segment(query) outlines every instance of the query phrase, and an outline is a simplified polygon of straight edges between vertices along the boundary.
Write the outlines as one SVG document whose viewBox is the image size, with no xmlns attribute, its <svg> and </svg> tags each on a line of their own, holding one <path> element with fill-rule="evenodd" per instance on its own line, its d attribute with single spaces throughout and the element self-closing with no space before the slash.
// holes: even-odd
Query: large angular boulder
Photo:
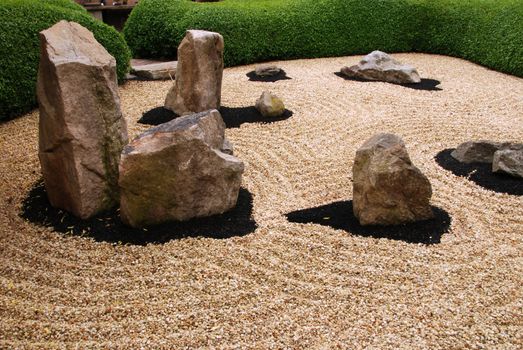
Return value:
<svg viewBox="0 0 523 350">
<path fill-rule="evenodd" d="M 120 183 L 121 193 L 120 213 L 123 222 L 129 226 L 140 227 L 176 220 L 180 221 L 222 213 L 234 207 L 237 201 L 244 167 L 243 162 L 237 158 L 222 151 L 230 152 L 232 148 L 224 136 L 225 126 L 220 114 L 216 109 L 178 118 L 146 131 L 125 147 L 120 164 Z"/>
<path fill-rule="evenodd" d="M 377 81 L 381 81 L 398 84 L 416 83 L 420 83 L 421 79 L 416 69 L 412 66 L 403 64 L 393 58 L 388 54 L 381 51 L 373 51 L 373 52 L 364 57 L 358 64 L 350 67 L 344 67 L 341 69 L 341 73 L 350 78 Z"/>
<path fill-rule="evenodd" d="M 353 168 L 353 208 L 354 214 L 359 220 L 361 225 L 394 225 L 429 219 L 434 216 L 430 205 L 430 200 L 432 193 L 431 184 L 425 175 L 417 168 L 411 162 L 404 143 L 398 136 L 390 134 L 377 134 L 364 143 L 357 151 Z"/>
<path fill-rule="evenodd" d="M 122 149 L 127 142 L 127 126 L 120 109 L 115 59 L 95 39 L 92 33 L 77 23 L 62 21 L 40 33 L 41 55 L 38 74 L 37 89 L 40 110 L 39 129 L 39 157 L 46 189 L 51 205 L 66 210 L 83 219 L 88 218 L 118 203 L 118 166 Z"/>
<path fill-rule="evenodd" d="M 492 168 L 493 172 L 500 173 L 504 173 L 512 176 L 517 177 L 523 178 L 523 144 L 519 148 L 500 150 L 495 152 L 493 157 Z"/>
<path fill-rule="evenodd" d="M 451 152 L 451 156 L 462 163 L 492 163 L 495 152 L 502 150 L 518 147 L 518 144 L 513 144 L 506 142 L 502 143 L 485 140 L 480 140 L 476 141 L 470 141 L 460 144 L 455 150 Z"/>
<path fill-rule="evenodd" d="M 220 34 L 212 32 L 199 30 L 188 30 L 184 38 L 178 48 L 178 64 L 175 78 L 175 82 L 168 94 L 165 101 L 165 107 L 180 115 L 185 115 L 205 111 L 211 109 L 219 109 L 221 100 L 221 93 L 223 70 L 223 53 L 224 45 L 223 38 Z"/>
<path fill-rule="evenodd" d="M 255 107 L 260 113 L 263 117 L 278 117 L 282 115 L 285 111 L 285 107 L 283 102 L 280 98 L 273 94 L 265 90 L 260 97 L 256 102 Z"/>
</svg>

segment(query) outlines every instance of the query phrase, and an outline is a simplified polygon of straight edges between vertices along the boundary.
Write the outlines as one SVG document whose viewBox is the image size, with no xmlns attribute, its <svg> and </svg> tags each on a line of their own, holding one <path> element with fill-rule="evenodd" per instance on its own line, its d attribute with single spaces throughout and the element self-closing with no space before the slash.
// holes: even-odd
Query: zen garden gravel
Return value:
<svg viewBox="0 0 523 350">
<path fill-rule="evenodd" d="M 251 229 L 226 234 L 207 222 L 207 232 L 185 232 L 183 227 L 162 228 L 162 234 L 142 232 L 138 243 L 113 236 L 98 236 L 62 224 L 61 231 L 21 217 L 24 205 L 41 178 L 38 156 L 38 110 L 0 125 L 0 334 L 0 349 L 60 349 L 71 348 L 132 349 L 248 348 L 259 349 L 522 349 L 523 343 L 523 196 L 491 191 L 440 166 L 435 159 L 439 152 L 471 139 L 523 140 L 523 80 L 455 58 L 421 54 L 396 54 L 394 58 L 417 67 L 421 77 L 440 81 L 439 89 L 419 90 L 387 83 L 348 81 L 334 74 L 343 66 L 358 63 L 360 56 L 275 62 L 291 79 L 268 82 L 249 81 L 247 75 L 256 65 L 225 69 L 221 104 L 228 108 L 251 107 L 264 89 L 276 93 L 293 113 L 290 118 L 272 123 L 240 123 L 225 131 L 246 168 L 242 185 L 248 202 L 252 199 Z M 327 225 L 290 222 L 286 214 L 352 199 L 351 169 L 356 149 L 376 132 L 391 132 L 403 137 L 414 164 L 430 179 L 433 189 L 432 205 L 448 214 L 450 221 L 447 231 L 432 245 L 393 238 L 381 238 Z M 149 127 L 137 122 L 145 112 L 162 105 L 172 82 L 129 81 L 120 88 L 120 95 L 131 138 Z"/>
</svg>

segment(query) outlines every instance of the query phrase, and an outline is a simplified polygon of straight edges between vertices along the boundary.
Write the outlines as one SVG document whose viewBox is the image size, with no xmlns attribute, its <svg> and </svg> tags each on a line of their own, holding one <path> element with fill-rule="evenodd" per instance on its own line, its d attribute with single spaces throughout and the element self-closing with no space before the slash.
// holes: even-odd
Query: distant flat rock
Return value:
<svg viewBox="0 0 523 350">
<path fill-rule="evenodd" d="M 140 78 L 152 80 L 167 80 L 175 78 L 176 71 L 178 63 L 177 61 L 171 61 L 167 62 L 155 63 L 150 64 L 140 65 L 133 65 L 130 73 Z"/>
</svg>

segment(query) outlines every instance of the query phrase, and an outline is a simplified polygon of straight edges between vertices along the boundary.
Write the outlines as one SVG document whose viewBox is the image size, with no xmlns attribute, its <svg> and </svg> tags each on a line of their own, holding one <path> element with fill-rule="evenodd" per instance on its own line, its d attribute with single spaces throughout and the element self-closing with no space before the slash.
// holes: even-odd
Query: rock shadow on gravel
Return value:
<svg viewBox="0 0 523 350">
<path fill-rule="evenodd" d="M 123 244 L 138 245 L 159 244 L 178 239 L 189 237 L 204 237 L 218 239 L 224 239 L 246 235 L 256 231 L 257 225 L 252 217 L 253 203 L 252 193 L 241 187 L 236 207 L 225 213 L 205 218 L 198 218 L 183 222 L 172 222 L 140 229 L 130 228 L 121 222 L 118 209 L 109 211 L 87 220 L 82 220 L 62 210 L 51 207 L 42 180 L 33 187 L 23 203 L 21 213 L 21 217 L 37 225 L 49 227 L 58 232 L 69 235 L 93 238 L 96 241 Z"/>
<path fill-rule="evenodd" d="M 249 79 L 249 81 L 262 82 L 276 82 L 282 80 L 289 80 L 293 78 L 287 76 L 286 72 L 282 69 L 278 74 L 271 76 L 265 76 L 263 77 L 256 75 L 255 71 L 251 71 L 246 74 L 246 75 Z"/>
<path fill-rule="evenodd" d="M 440 208 L 432 206 L 435 217 L 433 219 L 401 225 L 389 226 L 379 226 L 375 225 L 365 226 L 360 225 L 358 220 L 353 213 L 353 201 L 340 201 L 318 207 L 295 211 L 285 215 L 290 222 L 299 223 L 312 223 L 343 230 L 351 234 L 364 237 L 384 238 L 403 241 L 409 243 L 419 243 L 428 245 L 440 243 L 442 235 L 448 232 L 451 222 L 451 218 L 447 212 Z"/>
<path fill-rule="evenodd" d="M 244 107 L 228 107 L 222 106 L 219 110 L 222 117 L 226 125 L 226 128 L 237 128 L 246 123 L 256 123 L 267 124 L 285 120 L 289 118 L 293 115 L 292 111 L 286 109 L 282 116 L 278 117 L 263 117 L 254 106 Z M 159 125 L 170 121 L 179 117 L 177 114 L 164 107 L 157 107 L 143 114 L 138 123 L 150 125 Z"/>
<path fill-rule="evenodd" d="M 492 171 L 492 165 L 487 163 L 462 163 L 451 156 L 451 152 L 455 150 L 453 149 L 446 149 L 438 153 L 435 157 L 436 163 L 443 168 L 450 171 L 456 176 L 465 177 L 479 186 L 495 192 L 518 196 L 523 196 L 523 180 L 506 174 L 494 173 Z"/>
<path fill-rule="evenodd" d="M 421 83 L 403 84 L 399 84 L 387 83 L 389 84 L 402 86 L 408 88 L 417 90 L 432 91 L 441 91 L 443 90 L 437 86 L 441 84 L 440 81 L 433 79 L 421 79 Z M 375 81 L 348 77 L 340 72 L 334 72 L 335 75 L 342 78 L 346 80 L 367 83 L 376 83 L 381 81 Z"/>
</svg>

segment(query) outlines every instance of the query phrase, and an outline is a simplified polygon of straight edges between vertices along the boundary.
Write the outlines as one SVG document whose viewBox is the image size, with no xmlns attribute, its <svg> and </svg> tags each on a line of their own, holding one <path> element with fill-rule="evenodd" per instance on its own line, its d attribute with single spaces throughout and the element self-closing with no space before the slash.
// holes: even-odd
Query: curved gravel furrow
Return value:
<svg viewBox="0 0 523 350">
<path fill-rule="evenodd" d="M 462 348 L 519 349 L 523 335 L 523 197 L 493 192 L 440 167 L 433 158 L 441 151 L 471 139 L 523 141 L 523 79 L 501 74 L 459 59 L 436 55 L 396 54 L 396 59 L 416 66 L 423 78 L 439 80 L 438 90 L 419 90 L 385 83 L 348 81 L 336 75 L 342 66 L 356 64 L 360 56 L 276 62 L 292 79 L 269 83 L 248 81 L 246 73 L 254 69 L 254 65 L 230 68 L 224 71 L 222 106 L 251 107 L 264 89 L 280 96 L 293 114 L 288 120 L 264 124 L 245 123 L 226 132 L 235 147 L 235 154 L 245 162 L 244 186 L 253 195 L 253 216 L 259 228 L 246 236 L 218 239 L 195 237 L 142 246 L 97 242 L 90 238 L 65 235 L 24 220 L 19 215 L 24 199 L 41 177 L 37 155 L 38 111 L 0 125 L 0 148 L 3 152 L 0 176 L 0 348 L 113 348 L 122 349 L 223 348 L 458 349 Z M 365 237 L 324 225 L 290 223 L 285 214 L 352 199 L 352 166 L 356 149 L 376 132 L 395 132 L 405 140 L 412 161 L 429 177 L 434 191 L 432 204 L 446 211 L 453 220 L 438 244 L 427 245 L 392 239 Z M 128 121 L 130 138 L 149 128 L 136 122 L 143 113 L 162 105 L 172 83 L 131 81 L 120 87 L 123 113 Z"/>
</svg>

